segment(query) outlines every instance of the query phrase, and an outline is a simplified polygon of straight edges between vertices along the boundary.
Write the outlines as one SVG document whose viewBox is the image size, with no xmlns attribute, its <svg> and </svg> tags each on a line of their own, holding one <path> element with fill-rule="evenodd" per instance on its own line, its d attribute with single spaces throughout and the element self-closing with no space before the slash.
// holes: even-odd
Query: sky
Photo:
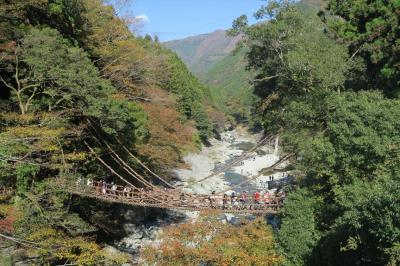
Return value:
<svg viewBox="0 0 400 266">
<path fill-rule="evenodd" d="M 119 15 L 122 16 L 134 17 L 137 25 L 134 30 L 139 35 L 151 34 L 152 36 L 157 35 L 162 42 L 172 40 L 179 39 L 204 33 L 212 32 L 218 29 L 229 29 L 234 19 L 244 14 L 248 16 L 251 23 L 254 22 L 253 15 L 261 6 L 268 3 L 264 0 L 132 0 L 127 3 L 123 1 L 115 5 Z"/>
</svg>

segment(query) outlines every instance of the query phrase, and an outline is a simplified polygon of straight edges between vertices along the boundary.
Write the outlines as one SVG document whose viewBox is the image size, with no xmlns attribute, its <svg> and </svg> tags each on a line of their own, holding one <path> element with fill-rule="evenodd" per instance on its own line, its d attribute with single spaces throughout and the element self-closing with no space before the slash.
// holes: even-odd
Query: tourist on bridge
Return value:
<svg viewBox="0 0 400 266">
<path fill-rule="evenodd" d="M 227 208 L 228 201 L 228 197 L 226 193 L 223 195 L 222 206 L 222 208 L 225 209 Z"/>
<path fill-rule="evenodd" d="M 82 177 L 79 176 L 76 181 L 76 186 L 78 187 L 82 187 L 83 181 Z"/>
<path fill-rule="evenodd" d="M 256 191 L 253 196 L 254 196 L 254 203 L 259 204 L 260 204 L 260 196 L 261 198 L 260 192 Z"/>
<path fill-rule="evenodd" d="M 277 195 L 277 200 L 281 203 L 282 203 L 286 195 L 284 191 L 283 190 L 279 190 L 281 191 L 278 191 L 276 197 Z"/>
<path fill-rule="evenodd" d="M 240 201 L 243 209 L 246 205 L 247 203 L 247 192 L 245 191 L 243 191 L 240 197 Z"/>
<path fill-rule="evenodd" d="M 112 195 L 116 195 L 117 193 L 116 194 L 117 190 L 117 186 L 113 181 L 111 184 L 111 193 Z"/>
<path fill-rule="evenodd" d="M 102 180 L 101 180 L 97 182 L 96 183 L 96 192 L 99 196 L 101 194 L 102 182 Z"/>
<path fill-rule="evenodd" d="M 264 193 L 264 202 L 267 206 L 268 205 L 271 203 L 271 196 L 268 190 Z"/>
<path fill-rule="evenodd" d="M 123 193 L 124 197 L 128 197 L 127 198 L 129 197 L 130 187 L 125 186 L 123 189 Z"/>
<path fill-rule="evenodd" d="M 235 192 L 232 192 L 231 197 L 231 207 L 234 208 L 238 208 L 239 204 L 238 203 L 237 196 Z"/>
<path fill-rule="evenodd" d="M 179 199 L 184 202 L 186 202 L 186 199 L 184 193 L 182 193 L 181 192 L 180 197 Z"/>
<path fill-rule="evenodd" d="M 103 194 L 105 195 L 107 192 L 107 183 L 104 181 L 102 181 L 102 191 L 101 189 L 102 193 Z"/>
<path fill-rule="evenodd" d="M 233 206 L 233 203 L 237 197 L 234 191 L 233 193 L 232 191 L 231 196 L 231 203 Z"/>
<path fill-rule="evenodd" d="M 214 204 L 216 200 L 215 195 L 216 192 L 214 191 L 212 191 L 211 195 L 209 197 L 210 204 L 211 208 L 214 208 L 215 206 L 215 204 Z"/>
</svg>

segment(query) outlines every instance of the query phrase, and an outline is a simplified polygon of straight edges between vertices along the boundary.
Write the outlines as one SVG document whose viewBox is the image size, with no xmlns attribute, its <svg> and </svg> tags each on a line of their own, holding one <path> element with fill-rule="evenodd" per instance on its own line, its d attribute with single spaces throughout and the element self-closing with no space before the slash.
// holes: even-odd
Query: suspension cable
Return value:
<svg viewBox="0 0 400 266">
<path fill-rule="evenodd" d="M 146 170 L 155 177 L 162 182 L 172 188 L 176 188 L 176 187 L 168 182 L 152 171 L 143 163 L 127 149 L 127 147 L 121 143 L 121 142 L 117 137 L 116 139 L 117 141 L 126 152 L 134 159 Z"/>
<path fill-rule="evenodd" d="M 93 135 L 92 136 L 99 144 L 103 143 L 108 149 L 112 154 L 111 156 L 124 170 L 134 178 L 146 186 L 151 187 L 149 188 L 153 188 L 156 187 L 139 174 L 126 163 L 111 147 L 106 141 L 101 141 Z"/>
<path fill-rule="evenodd" d="M 119 174 L 110 166 L 103 160 L 99 157 L 95 151 L 90 147 L 88 143 L 84 140 L 84 143 L 90 151 L 96 158 L 98 160 L 108 169 L 115 175 L 129 185 L 135 188 L 137 187 L 133 185 L 133 184 L 128 181 L 123 177 Z"/>
<path fill-rule="evenodd" d="M 245 180 L 231 187 L 220 192 L 216 193 L 216 195 L 218 195 L 226 193 L 226 192 L 234 189 L 253 180 L 254 180 L 263 174 L 261 170 L 259 173 L 253 176 L 252 176 Z M 285 162 L 296 154 L 292 153 L 291 153 L 286 155 L 280 159 L 272 165 L 264 169 L 262 171 L 271 170 Z"/>
</svg>

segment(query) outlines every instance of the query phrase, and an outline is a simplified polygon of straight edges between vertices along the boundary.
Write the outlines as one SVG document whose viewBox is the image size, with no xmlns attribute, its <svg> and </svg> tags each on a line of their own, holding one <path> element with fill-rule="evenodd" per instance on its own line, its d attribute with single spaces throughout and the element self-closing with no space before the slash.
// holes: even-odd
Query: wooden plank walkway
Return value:
<svg viewBox="0 0 400 266">
<path fill-rule="evenodd" d="M 231 202 L 231 196 L 226 196 L 218 195 L 196 194 L 187 193 L 174 189 L 163 189 L 159 188 L 147 189 L 118 186 L 112 186 L 95 182 L 88 185 L 78 183 L 74 184 L 64 182 L 57 185 L 60 189 L 79 196 L 93 198 L 109 202 L 126 204 L 136 206 L 192 211 L 203 211 L 213 213 L 255 214 L 275 214 L 279 208 L 283 203 L 283 197 L 272 195 L 266 201 L 262 196 L 257 200 L 249 195 L 245 201 L 238 198 Z"/>
</svg>

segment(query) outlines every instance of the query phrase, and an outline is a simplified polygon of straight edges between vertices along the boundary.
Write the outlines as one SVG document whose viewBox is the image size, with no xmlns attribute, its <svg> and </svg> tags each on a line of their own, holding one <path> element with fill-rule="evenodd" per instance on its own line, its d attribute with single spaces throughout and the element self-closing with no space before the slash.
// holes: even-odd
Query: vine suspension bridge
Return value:
<svg viewBox="0 0 400 266">
<path fill-rule="evenodd" d="M 101 141 L 94 137 L 95 141 L 101 144 L 109 150 L 112 159 L 131 177 L 141 186 L 139 187 L 135 186 L 125 178 L 101 158 L 87 142 L 84 142 L 88 149 L 99 161 L 104 166 L 114 175 L 127 184 L 124 186 L 113 184 L 108 184 L 103 181 L 94 181 L 90 179 L 84 180 L 82 177 L 77 180 L 72 180 L 68 178 L 58 178 L 55 182 L 55 187 L 63 191 L 83 197 L 87 197 L 114 203 L 118 203 L 144 207 L 157 208 L 192 211 L 202 211 L 210 213 L 260 214 L 274 214 L 283 205 L 284 195 L 280 194 L 254 195 L 229 196 L 225 193 L 231 191 L 235 188 L 259 177 L 261 173 L 248 178 L 240 183 L 233 186 L 226 190 L 210 194 L 197 194 L 185 192 L 181 187 L 177 187 L 171 184 L 155 173 L 144 164 L 135 156 L 118 140 L 119 145 L 149 173 L 165 185 L 163 187 L 155 185 L 137 172 L 116 153 L 109 143 L 103 140 Z M 188 184 L 189 186 L 203 181 L 223 172 L 247 159 L 254 152 L 274 137 L 265 137 L 257 143 L 257 145 L 232 161 L 205 177 Z M 287 154 L 265 170 L 271 170 L 289 159 L 293 154 Z"/>
</svg>

